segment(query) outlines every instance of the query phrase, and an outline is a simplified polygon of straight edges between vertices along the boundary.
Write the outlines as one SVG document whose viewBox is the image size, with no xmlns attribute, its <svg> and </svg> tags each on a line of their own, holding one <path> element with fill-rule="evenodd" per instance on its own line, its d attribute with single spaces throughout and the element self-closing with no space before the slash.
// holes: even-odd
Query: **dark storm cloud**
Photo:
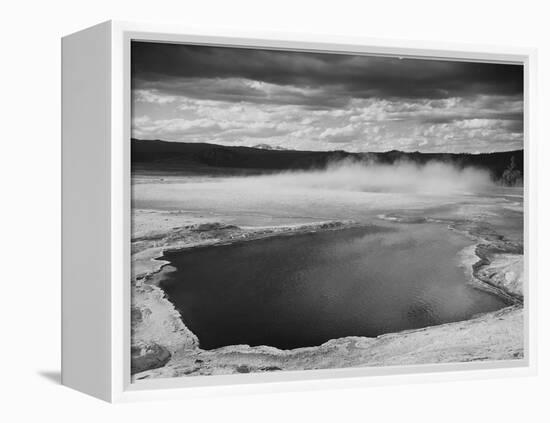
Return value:
<svg viewBox="0 0 550 423">
<path fill-rule="evenodd" d="M 323 108 L 341 107 L 346 106 L 352 97 L 349 93 L 338 90 L 310 90 L 306 91 L 297 89 L 291 86 L 277 85 L 270 86 L 268 91 L 264 88 L 256 86 L 249 81 L 234 77 L 222 79 L 214 78 L 203 78 L 183 77 L 174 79 L 166 78 L 159 80 L 134 80 L 134 90 L 138 95 L 140 90 L 148 90 L 174 96 L 183 96 L 201 100 L 211 100 L 233 102 L 243 101 L 261 104 L 265 103 L 282 105 L 289 104 L 306 107 Z"/>
<path fill-rule="evenodd" d="M 336 93 L 341 97 L 368 98 L 420 98 L 437 99 L 478 95 L 514 95 L 523 93 L 523 67 L 516 65 L 458 62 L 435 60 L 404 59 L 384 57 L 296 52 L 250 49 L 132 42 L 132 67 L 134 87 L 154 88 L 167 93 L 181 82 L 201 78 L 241 78 L 285 86 L 319 88 Z M 324 98 L 320 93 L 318 101 L 323 102 Z M 234 94 L 246 94 L 244 89 Z"/>
</svg>

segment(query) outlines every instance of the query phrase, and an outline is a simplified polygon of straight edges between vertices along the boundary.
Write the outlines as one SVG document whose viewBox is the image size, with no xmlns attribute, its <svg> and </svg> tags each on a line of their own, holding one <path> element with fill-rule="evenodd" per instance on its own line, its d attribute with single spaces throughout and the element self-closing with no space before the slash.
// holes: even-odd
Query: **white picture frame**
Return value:
<svg viewBox="0 0 550 423">
<path fill-rule="evenodd" d="M 533 375 L 536 371 L 536 256 L 533 251 L 536 234 L 536 178 L 535 99 L 536 51 L 532 49 L 425 42 L 295 34 L 212 32 L 195 28 L 109 21 L 65 37 L 62 41 L 62 153 L 63 165 L 62 188 L 62 240 L 63 244 L 62 283 L 62 384 L 110 402 L 176 398 L 201 395 L 316 389 L 402 383 Z M 194 43 L 198 44 L 421 57 L 457 60 L 523 63 L 524 67 L 525 201 L 524 229 L 525 261 L 525 356 L 522 360 L 299 371 L 147 380 L 132 384 L 130 378 L 130 69 L 130 40 Z"/>
</svg>

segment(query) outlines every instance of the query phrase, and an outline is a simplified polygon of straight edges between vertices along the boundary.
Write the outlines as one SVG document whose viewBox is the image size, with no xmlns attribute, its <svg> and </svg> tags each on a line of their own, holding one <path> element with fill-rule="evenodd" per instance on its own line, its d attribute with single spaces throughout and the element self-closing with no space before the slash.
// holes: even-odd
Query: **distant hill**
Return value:
<svg viewBox="0 0 550 423">
<path fill-rule="evenodd" d="M 364 161 L 372 160 L 385 164 L 391 164 L 403 160 L 419 164 L 424 164 L 430 161 L 440 161 L 452 164 L 460 168 L 475 167 L 488 170 L 494 180 L 500 180 L 506 170 L 510 175 L 510 164 L 513 160 L 513 169 L 515 177 L 523 177 L 523 150 L 478 154 L 472 154 L 403 152 L 396 150 L 379 153 L 352 153 L 344 151 L 305 151 L 235 146 L 226 146 L 204 143 L 192 143 L 170 142 L 158 140 L 142 140 L 132 139 L 131 147 L 132 169 L 147 169 L 157 171 L 165 171 L 234 173 L 239 170 L 248 173 L 257 173 L 287 170 L 303 170 L 324 168 L 330 163 L 345 159 Z"/>
</svg>

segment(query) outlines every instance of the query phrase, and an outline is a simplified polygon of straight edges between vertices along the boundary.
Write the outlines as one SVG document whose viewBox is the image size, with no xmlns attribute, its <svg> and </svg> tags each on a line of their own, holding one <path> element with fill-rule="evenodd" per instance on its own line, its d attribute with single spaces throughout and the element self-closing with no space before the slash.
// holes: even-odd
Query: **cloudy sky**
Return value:
<svg viewBox="0 0 550 423">
<path fill-rule="evenodd" d="M 435 152 L 486 152 L 518 149 L 523 147 L 523 67 L 518 65 L 475 63 L 351 55 L 344 55 L 137 42 L 132 42 L 132 134 L 134 138 L 253 146 L 261 144 L 293 149 L 314 150 L 381 151 L 393 150 Z"/>
</svg>

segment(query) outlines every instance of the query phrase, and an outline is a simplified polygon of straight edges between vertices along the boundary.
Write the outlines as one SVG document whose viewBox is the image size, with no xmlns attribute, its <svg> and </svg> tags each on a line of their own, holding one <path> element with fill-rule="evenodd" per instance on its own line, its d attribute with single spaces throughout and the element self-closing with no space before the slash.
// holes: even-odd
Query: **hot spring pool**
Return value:
<svg viewBox="0 0 550 423">
<path fill-rule="evenodd" d="M 201 349 L 211 349 L 234 344 L 267 345 L 283 349 L 319 345 L 331 339 L 349 336 L 375 337 L 380 334 L 468 319 L 476 314 L 496 310 L 506 305 L 501 299 L 467 284 L 466 269 L 461 265 L 459 252 L 473 242 L 442 225 L 429 223 L 412 225 L 396 225 L 392 228 L 374 227 L 353 228 L 289 236 L 280 236 L 229 245 L 204 247 L 178 252 L 168 252 L 161 258 L 170 262 L 158 275 L 159 285 L 180 313 L 185 324 L 198 336 Z"/>
</svg>

